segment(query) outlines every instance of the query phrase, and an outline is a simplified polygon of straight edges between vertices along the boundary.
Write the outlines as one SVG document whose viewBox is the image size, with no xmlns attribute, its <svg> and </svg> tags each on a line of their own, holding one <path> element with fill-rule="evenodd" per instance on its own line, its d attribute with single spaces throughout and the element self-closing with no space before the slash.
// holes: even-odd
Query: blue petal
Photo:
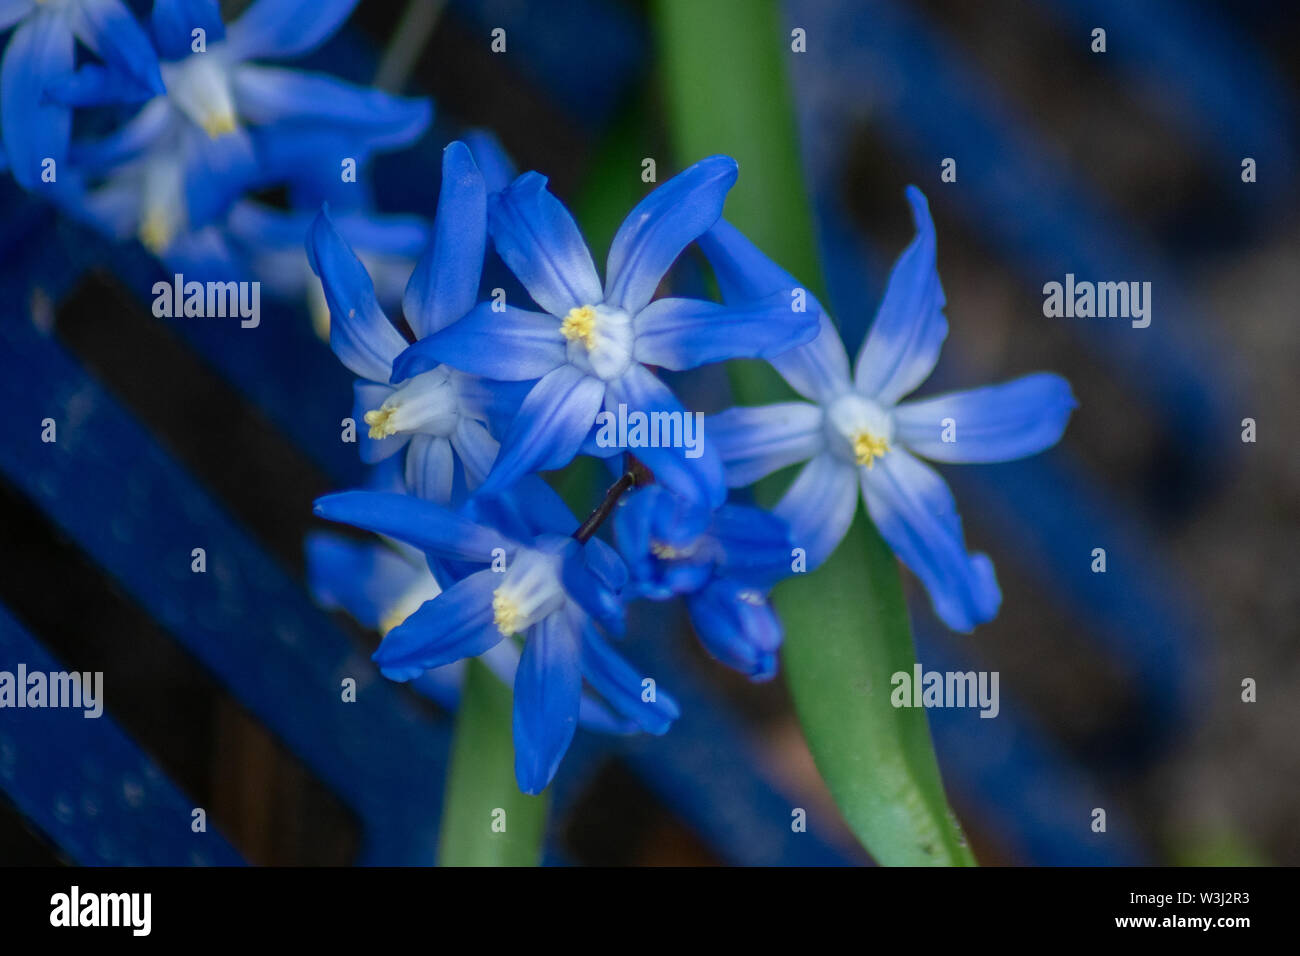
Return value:
<svg viewBox="0 0 1300 956">
<path fill-rule="evenodd" d="M 772 679 L 778 667 L 776 653 L 784 636 L 780 621 L 761 593 L 738 583 L 718 578 L 710 586 L 686 599 L 692 623 L 701 642 L 709 653 L 724 664 L 758 681 Z"/>
<path fill-rule="evenodd" d="M 323 496 L 315 501 L 313 511 L 318 517 L 354 526 L 403 541 L 433 555 L 453 560 L 483 563 L 491 562 L 494 549 L 501 548 L 508 556 L 514 552 L 516 545 L 499 533 L 443 506 L 407 495 L 386 492 L 352 491 Z"/>
<path fill-rule="evenodd" d="M 1003 461 L 1034 455 L 1058 442 L 1077 403 L 1066 380 L 1052 373 L 1035 373 L 1003 384 L 950 393 L 902 404 L 893 412 L 899 440 L 909 449 L 925 457 L 944 462 L 966 463 Z M 947 419 L 952 421 L 952 441 L 943 441 Z"/>
<path fill-rule="evenodd" d="M 606 302 L 634 315 L 649 303 L 664 275 L 684 249 L 718 221 L 727 194 L 739 174 L 735 160 L 726 156 L 712 156 L 698 162 L 654 190 L 636 206 L 621 225 L 611 245 L 607 262 Z"/>
<path fill-rule="evenodd" d="M 528 394 L 504 440 L 496 463 L 480 490 L 484 494 L 500 493 L 531 472 L 556 469 L 568 464 L 581 446 L 600 408 L 606 389 L 605 383 L 566 364 L 546 374 Z"/>
<path fill-rule="evenodd" d="M 238 59 L 266 58 L 285 59 L 308 53 L 334 34 L 351 13 L 359 0 L 257 0 L 229 27 L 229 48 Z"/>
<path fill-rule="evenodd" d="M 471 490 L 478 488 L 489 473 L 499 451 L 499 444 L 482 424 L 463 417 L 457 423 L 456 430 L 451 439 L 452 446 L 462 463 Z"/>
<path fill-rule="evenodd" d="M 41 186 L 42 164 L 47 158 L 53 160 L 60 179 L 64 172 L 71 129 L 71 110 L 66 106 L 51 101 L 46 94 L 47 89 L 72 72 L 74 39 L 65 16 L 59 10 L 41 10 L 20 24 L 7 43 L 0 66 L 0 125 L 7 159 L 14 177 L 23 188 L 32 189 Z"/>
<path fill-rule="evenodd" d="M 696 299 L 668 298 L 656 301 L 637 314 L 634 321 L 635 338 L 634 355 L 639 362 L 679 371 L 710 363 L 738 358 L 770 358 L 811 341 L 818 333 L 820 311 L 793 311 L 793 299 L 788 291 L 779 291 L 762 299 L 738 305 L 723 305 Z"/>
<path fill-rule="evenodd" d="M 497 252 L 540 307 L 553 315 L 564 316 L 572 308 L 602 302 L 603 294 L 590 253 L 571 215 L 546 187 L 547 179 L 539 173 L 529 172 L 520 176 L 505 190 L 492 196 L 489 201 L 489 229 Z"/>
<path fill-rule="evenodd" d="M 499 192 L 507 188 L 517 175 L 515 165 L 497 138 L 491 131 L 483 129 L 466 131 L 463 138 L 484 178 L 485 184 L 489 193 Z"/>
<path fill-rule="evenodd" d="M 165 98 L 158 98 L 145 105 L 136 115 L 112 133 L 102 139 L 76 143 L 72 149 L 72 158 L 80 165 L 92 168 L 104 168 L 124 163 L 139 156 L 159 141 L 171 129 L 175 119 L 174 109 Z"/>
<path fill-rule="evenodd" d="M 398 97 L 372 88 L 353 85 L 326 74 L 244 64 L 232 70 L 232 90 L 240 117 L 254 124 L 327 124 L 335 131 L 344 130 L 352 143 L 362 150 L 405 145 L 421 135 L 431 120 L 432 110 L 428 100 Z"/>
<path fill-rule="evenodd" d="M 130 12 L 120 0 L 79 0 L 74 9 L 73 29 L 79 39 L 111 67 L 134 81 L 145 95 L 166 93 L 157 58 L 149 38 Z"/>
<path fill-rule="evenodd" d="M 712 265 L 725 301 L 732 305 L 760 299 L 777 291 L 801 287 L 798 282 L 765 255 L 731 224 L 720 221 L 700 239 L 700 245 Z M 770 361 L 800 395 L 824 403 L 850 389 L 849 361 L 840 336 L 820 303 L 809 292 L 808 301 L 809 309 L 819 312 L 819 333 L 810 343 L 777 356 Z"/>
<path fill-rule="evenodd" d="M 486 245 L 486 187 L 468 147 L 462 142 L 452 142 L 443 152 L 442 179 L 432 241 L 412 273 L 403 298 L 404 314 L 417 339 L 444 328 L 467 313 L 476 302 Z"/>
<path fill-rule="evenodd" d="M 706 418 L 706 433 L 725 465 L 727 483 L 732 487 L 745 487 L 780 469 L 814 457 L 826 447 L 822 408 L 803 402 L 789 402 L 755 407 L 735 407 Z"/>
<path fill-rule="evenodd" d="M 409 435 L 399 434 L 376 440 L 369 437 L 369 430 L 364 421 L 365 413 L 378 408 L 396 390 L 389 386 L 359 379 L 354 384 L 354 398 L 351 416 L 355 424 L 359 455 L 364 464 L 374 464 L 384 460 L 400 451 L 410 439 Z"/>
<path fill-rule="evenodd" d="M 821 452 L 804 467 L 774 510 L 775 514 L 789 525 L 791 546 L 805 550 L 809 571 L 823 563 L 836 548 L 847 532 L 856 510 L 858 495 L 857 468 L 838 458 L 831 452 Z"/>
<path fill-rule="evenodd" d="M 454 462 L 451 445 L 447 438 L 421 434 L 412 437 L 406 460 L 406 482 L 411 494 L 423 499 L 445 505 L 451 502 L 454 471 Z"/>
<path fill-rule="evenodd" d="M 501 641 L 503 636 L 495 625 L 492 603 L 494 591 L 501 577 L 490 570 L 483 570 L 470 575 L 423 604 L 401 624 L 388 633 L 372 657 L 385 676 L 393 680 L 407 681 L 429 669 L 483 653 Z"/>
<path fill-rule="evenodd" d="M 391 548 L 369 542 L 359 542 L 329 533 L 314 532 L 307 535 L 305 543 L 308 585 L 314 599 L 326 609 L 342 608 L 366 628 L 378 629 L 382 619 L 411 586 L 428 573 L 423 567 L 412 565 Z"/>
<path fill-rule="evenodd" d="M 638 447 L 629 450 L 654 473 L 656 480 L 689 502 L 716 507 L 727 497 L 725 475 L 721 460 L 712 442 L 706 439 L 702 427 L 697 434 L 697 447 Z M 618 403 L 626 404 L 628 410 L 644 412 L 648 415 L 661 412 L 682 416 L 693 413 L 686 412 L 667 386 L 642 365 L 633 363 L 621 377 L 610 382 L 605 401 L 606 409 L 616 415 Z"/>
<path fill-rule="evenodd" d="M 564 614 L 551 614 L 531 629 L 521 656 L 514 683 L 513 729 L 516 779 L 522 792 L 530 794 L 540 793 L 549 784 L 570 744 L 577 726 L 582 687 L 577 632 Z"/>
<path fill-rule="evenodd" d="M 792 573 L 792 547 L 786 522 L 777 516 L 757 508 L 737 505 L 724 505 L 714 513 L 710 533 L 719 546 L 720 556 L 717 562 L 719 573 L 742 584 L 766 589 Z"/>
<path fill-rule="evenodd" d="M 990 560 L 984 554 L 968 554 L 955 502 L 945 482 L 934 470 L 897 447 L 868 469 L 862 469 L 862 489 L 872 520 L 890 547 L 924 584 L 939 618 L 953 630 L 966 632 L 996 616 L 1002 598 Z"/>
<path fill-rule="evenodd" d="M 467 373 L 505 381 L 520 381 L 537 379 L 566 363 L 565 341 L 554 316 L 507 306 L 504 312 L 493 311 L 493 302 L 484 302 L 473 308 L 468 314 L 432 335 L 422 338 L 407 349 L 394 361 L 393 382 L 399 382 L 441 364 L 446 364 Z"/>
<path fill-rule="evenodd" d="M 626 626 L 625 609 L 617 589 L 610 587 L 605 580 L 594 572 L 591 565 L 592 560 L 599 562 L 609 556 L 603 552 L 598 553 L 591 547 L 594 541 L 598 548 L 609 549 L 607 545 L 597 539 L 592 539 L 582 548 L 573 550 L 566 554 L 562 568 L 562 579 L 566 593 L 588 614 L 614 634 L 623 635 Z M 622 562 L 615 554 L 614 559 L 620 566 Z"/>
<path fill-rule="evenodd" d="M 25 17 L 35 9 L 37 4 L 36 0 L 0 0 L 0 31 L 6 30 Z M 3 156 L 0 156 L 0 171 L 3 167 Z"/>
<path fill-rule="evenodd" d="M 663 735 L 680 714 L 680 709 L 671 696 L 656 686 L 653 700 L 643 700 L 643 676 L 609 647 L 593 626 L 583 628 L 581 646 L 581 670 L 588 683 L 618 712 L 636 723 L 642 730 L 655 735 Z"/>
<path fill-rule="evenodd" d="M 360 377 L 377 382 L 388 382 L 395 358 L 407 347 L 407 342 L 392 324 L 379 306 L 372 281 L 364 267 L 335 228 L 326 211 L 322 210 L 313 223 L 307 242 L 307 253 L 312 270 L 320 277 L 331 315 L 330 344 L 340 361 Z"/>
<path fill-rule="evenodd" d="M 179 60 L 191 55 L 193 40 L 192 30 L 199 29 L 205 30 L 205 43 L 208 48 L 225 38 L 225 26 L 221 17 L 217 0 L 155 0 L 151 16 L 151 30 L 158 50 L 166 60 Z"/>
<path fill-rule="evenodd" d="M 507 493 L 473 498 L 465 506 L 466 513 L 506 534 L 523 539 L 532 538 L 543 534 L 572 535 L 579 523 L 563 500 L 545 480 L 536 475 L 529 475 L 519 481 Z"/>
<path fill-rule="evenodd" d="M 909 186 L 906 191 L 918 235 L 899 258 L 891 273 L 884 297 L 858 357 L 855 369 L 855 386 L 861 393 L 886 405 L 891 405 L 921 384 L 934 368 L 948 330 L 943 311 L 946 302 L 937 271 L 935 231 L 925 198 L 916 187 Z"/>
</svg>

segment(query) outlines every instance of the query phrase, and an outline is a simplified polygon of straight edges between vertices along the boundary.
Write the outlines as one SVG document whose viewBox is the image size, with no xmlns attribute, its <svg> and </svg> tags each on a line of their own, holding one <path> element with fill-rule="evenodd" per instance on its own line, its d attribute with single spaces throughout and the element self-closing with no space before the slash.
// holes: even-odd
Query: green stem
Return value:
<svg viewBox="0 0 1300 956">
<path fill-rule="evenodd" d="M 524 795 L 519 791 L 514 774 L 511 691 L 478 659 L 470 659 L 467 668 L 457 716 L 439 841 L 439 864 L 443 866 L 536 866 L 540 861 L 546 822 L 547 797 Z"/>
<path fill-rule="evenodd" d="M 773 594 L 786 629 L 784 671 L 811 753 L 847 823 L 872 856 L 884 864 L 970 864 L 974 861 L 945 797 L 924 711 L 890 706 L 891 675 L 912 670 L 915 654 L 896 560 L 861 510 L 837 552 L 816 572 L 794 576 Z M 683 164 L 717 152 L 736 157 L 741 175 L 727 202 L 726 217 L 816 294 L 824 289 L 816 251 L 812 216 L 800 167 L 791 96 L 787 81 L 787 59 L 793 56 L 776 0 L 655 0 L 670 126 Z M 732 386 L 740 403 L 757 404 L 789 398 L 789 389 L 766 364 L 732 362 Z"/>
</svg>

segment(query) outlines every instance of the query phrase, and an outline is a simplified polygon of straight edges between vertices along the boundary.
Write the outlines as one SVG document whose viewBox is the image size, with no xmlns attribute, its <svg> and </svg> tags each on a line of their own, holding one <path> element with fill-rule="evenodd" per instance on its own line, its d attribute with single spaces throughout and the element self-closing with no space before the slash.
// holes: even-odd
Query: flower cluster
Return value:
<svg viewBox="0 0 1300 956">
<path fill-rule="evenodd" d="M 274 293 L 302 294 L 309 286 L 300 239 L 323 200 L 335 204 L 342 228 L 384 273 L 396 258 L 405 274 L 429 238 L 422 220 L 373 215 L 359 173 L 377 151 L 404 146 L 422 134 L 432 118 L 430 104 L 347 83 L 326 75 L 266 64 L 305 56 L 327 40 L 350 14 L 358 0 L 255 0 L 235 22 L 224 24 L 216 0 L 155 0 L 147 25 L 137 22 L 122 0 L 0 0 L 0 33 L 12 27 L 0 64 L 0 126 L 5 166 L 19 185 L 58 204 L 62 210 L 118 239 L 136 238 L 174 270 L 228 279 L 247 274 L 266 281 Z M 293 209 L 273 209 L 248 198 L 253 192 L 283 186 Z M 86 114 L 76 126 L 99 134 L 73 137 L 74 111 Z"/>
<path fill-rule="evenodd" d="M 508 162 L 487 139 L 447 146 L 433 237 L 406 287 L 400 323 L 384 313 L 369 275 L 325 209 L 310 228 L 306 246 L 329 307 L 331 346 L 358 379 L 355 394 L 361 456 L 378 467 L 371 488 L 320 498 L 317 515 L 378 533 L 387 543 L 368 547 L 320 534 L 308 549 L 317 595 L 384 631 L 375 659 L 384 674 L 444 695 L 460 661 L 477 655 L 513 686 L 516 774 L 521 790 L 536 794 L 552 779 L 579 723 L 608 731 L 664 733 L 678 713 L 671 698 L 614 652 L 630 601 L 683 599 L 702 644 L 715 658 L 757 680 L 773 676 L 783 631 L 767 595 L 781 578 L 824 562 L 844 535 L 857 507 L 858 487 L 882 535 L 924 584 L 941 618 L 965 631 L 995 615 L 1000 597 L 988 558 L 967 553 L 953 500 L 941 478 L 914 455 L 945 461 L 991 461 L 1031 454 L 1057 441 L 1074 404 L 1067 384 L 1054 375 L 1034 375 L 1006 385 L 897 404 L 929 375 L 946 332 L 932 226 L 923 196 L 909 189 L 918 236 L 900 258 L 854 374 L 834 325 L 814 298 L 720 217 L 738 165 L 723 155 L 705 158 L 649 193 L 629 214 L 611 243 L 603 283 L 573 218 L 535 171 L 511 178 Z M 601 441 L 603 416 L 639 414 L 666 424 L 690 415 L 657 373 L 738 358 L 768 359 L 807 401 L 731 410 L 706 419 L 702 444 Z M 581 524 L 538 473 L 563 468 L 581 454 L 605 459 L 620 478 Z M 694 243 L 714 265 L 723 302 L 655 296 L 671 266 Z M 809 461 L 772 513 L 728 499 L 727 491 L 804 460 Z M 485 256 L 494 254 L 508 266 L 532 302 L 512 303 L 479 290 Z"/>
</svg>

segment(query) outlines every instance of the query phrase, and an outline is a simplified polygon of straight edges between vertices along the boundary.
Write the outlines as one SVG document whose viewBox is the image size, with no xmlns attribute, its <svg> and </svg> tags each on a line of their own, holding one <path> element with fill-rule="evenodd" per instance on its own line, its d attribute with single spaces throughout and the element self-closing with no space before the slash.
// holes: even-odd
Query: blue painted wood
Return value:
<svg viewBox="0 0 1300 956">
<path fill-rule="evenodd" d="M 243 861 L 210 821 L 205 832 L 192 832 L 193 801 L 177 789 L 151 758 L 140 750 L 106 711 L 92 719 L 76 708 L 0 708 L 0 787 L 19 811 L 76 862 L 85 865 L 237 865 Z M 46 651 L 4 607 L 0 605 L 0 670 L 15 676 L 21 663 L 29 674 L 65 671 L 65 666 Z M 110 702 L 115 691 L 111 685 L 101 688 L 102 698 Z"/>
</svg>

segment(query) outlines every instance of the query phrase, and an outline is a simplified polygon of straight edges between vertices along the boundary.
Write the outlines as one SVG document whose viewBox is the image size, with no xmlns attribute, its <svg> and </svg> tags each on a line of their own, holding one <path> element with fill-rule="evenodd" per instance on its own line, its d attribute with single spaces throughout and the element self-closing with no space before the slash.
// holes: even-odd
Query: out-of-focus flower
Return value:
<svg viewBox="0 0 1300 956">
<path fill-rule="evenodd" d="M 791 572 L 791 544 L 785 521 L 757 508 L 727 503 L 715 510 L 681 499 L 661 486 L 649 485 L 633 493 L 617 510 L 614 521 L 617 544 L 630 570 L 627 596 L 659 601 L 684 596 L 696 632 L 706 649 L 720 661 L 756 680 L 770 679 L 777 670 L 776 654 L 783 636 L 781 624 L 765 598 L 769 588 Z"/>
<path fill-rule="evenodd" d="M 524 640 L 514 679 L 514 735 L 517 782 L 525 793 L 538 793 L 549 783 L 570 743 L 579 718 L 584 681 L 618 714 L 650 733 L 664 734 L 678 714 L 677 705 L 663 691 L 643 695 L 642 676 L 610 649 L 593 621 L 618 628 L 623 618 L 619 593 L 627 572 L 613 551 L 595 539 L 584 543 L 555 531 L 513 537 L 459 513 L 408 495 L 361 491 L 327 496 L 316 501 L 316 515 L 393 537 L 423 551 L 432 560 L 468 565 L 468 573 L 419 608 L 388 633 L 373 657 L 388 678 L 406 681 L 457 660 L 480 655 L 507 640 Z"/>
<path fill-rule="evenodd" d="M 1057 443 L 1076 404 L 1068 383 L 1056 374 L 1038 373 L 999 385 L 898 403 L 930 376 L 947 333 L 944 296 L 937 273 L 935 233 L 925 198 L 914 186 L 907 190 L 918 235 L 896 262 L 884 297 L 850 378 L 849 360 L 837 331 L 824 315 L 815 341 L 771 360 L 790 385 L 809 401 L 732 409 L 707 419 L 708 433 L 726 463 L 728 484 L 743 487 L 780 468 L 808 461 L 774 511 L 789 523 L 794 544 L 805 549 L 811 567 L 826 559 L 846 533 L 856 509 L 859 487 L 875 526 L 901 560 L 921 579 L 940 618 L 953 630 L 967 631 L 995 616 L 1002 598 L 988 556 L 968 553 L 953 495 L 942 478 L 915 455 L 943 462 L 964 463 L 1004 461 L 1035 454 Z M 752 301 L 791 284 L 791 278 L 730 225 L 721 221 L 701 241 L 728 302 Z"/>
<path fill-rule="evenodd" d="M 467 372 L 503 381 L 537 381 L 523 402 L 482 491 L 499 492 L 530 472 L 563 467 L 582 448 L 602 407 L 617 415 L 618 406 L 645 413 L 686 414 L 679 402 L 647 366 L 680 370 L 732 358 L 776 355 L 816 335 L 817 313 L 796 311 L 791 291 L 775 291 L 760 301 L 731 306 L 685 298 L 651 300 L 662 278 L 685 247 L 716 222 L 738 170 L 733 159 L 717 156 L 703 160 L 654 190 L 626 217 L 611 246 L 603 288 L 590 254 L 569 211 L 547 190 L 545 176 L 527 172 L 490 201 L 489 228 L 496 250 L 544 313 L 493 302 L 480 303 L 466 317 L 414 344 L 394 365 L 396 383 L 443 362 Z M 665 485 L 692 499 L 718 505 L 725 494 L 720 465 L 706 442 L 700 458 L 688 459 L 680 448 L 636 448 L 636 453 Z"/>
<path fill-rule="evenodd" d="M 361 163 L 376 150 L 401 146 L 421 135 L 432 115 L 428 102 L 397 97 L 320 74 L 253 64 L 254 59 L 285 59 L 305 54 L 326 40 L 350 13 L 357 0 L 257 0 L 227 31 L 214 0 L 156 0 L 151 23 L 167 93 L 150 100 L 132 120 L 104 140 L 76 144 L 71 157 L 89 178 L 103 177 L 104 183 L 86 198 L 86 215 L 100 227 L 118 236 L 135 235 L 156 254 L 165 254 L 178 239 L 219 220 L 243 191 L 295 178 L 318 166 L 338 176 L 345 160 Z M 92 66 L 83 68 L 57 95 L 68 105 L 86 105 L 101 101 L 102 73 Z"/>
<path fill-rule="evenodd" d="M 77 40 L 103 61 L 94 67 L 102 81 L 101 102 L 142 100 L 164 91 L 158 60 L 145 32 L 120 0 L 0 0 L 0 32 L 16 26 L 0 62 L 0 128 L 16 181 L 29 190 L 42 180 L 43 164 L 52 159 L 56 178 L 66 161 L 71 130 L 70 106 L 52 99 L 51 92 L 73 81 L 75 44 Z"/>
</svg>

